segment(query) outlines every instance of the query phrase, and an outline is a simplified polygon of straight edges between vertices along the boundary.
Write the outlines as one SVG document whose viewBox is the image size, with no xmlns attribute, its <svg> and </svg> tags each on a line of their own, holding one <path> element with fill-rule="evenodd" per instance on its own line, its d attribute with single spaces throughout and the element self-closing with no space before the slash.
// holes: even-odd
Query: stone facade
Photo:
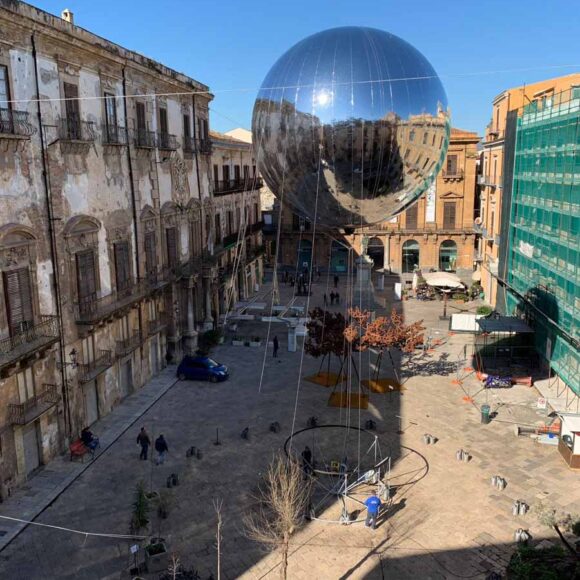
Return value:
<svg viewBox="0 0 580 580">
<path fill-rule="evenodd" d="M 232 252 L 210 242 L 215 235 L 216 215 L 225 212 L 226 198 L 214 196 L 208 105 L 212 97 L 207 86 L 143 56 L 109 42 L 69 22 L 17 1 L 0 0 L 0 276 L 0 491 L 5 494 L 41 464 L 46 463 L 79 436 L 81 429 L 111 411 L 124 397 L 140 387 L 166 363 L 196 349 L 198 332 L 217 325 L 225 307 L 220 296 Z M 235 295 L 252 293 L 262 273 L 252 253 L 249 282 L 235 288 Z M 255 194 L 240 193 L 234 202 L 244 215 L 253 215 Z M 251 235 L 258 248 L 259 225 L 255 219 Z M 239 267 L 246 269 L 244 252 Z"/>
<path fill-rule="evenodd" d="M 352 247 L 358 255 L 362 250 L 361 244 L 364 237 L 368 238 L 368 253 L 374 261 L 374 268 L 382 268 L 410 279 L 415 265 L 424 270 L 441 269 L 457 272 L 466 282 L 470 283 L 474 269 L 476 236 L 473 226 L 474 220 L 477 162 L 477 134 L 452 128 L 447 156 L 433 186 L 408 210 L 391 220 L 338 237 L 336 241 L 320 232 L 316 233 L 314 256 L 314 264 L 337 273 L 348 271 L 348 252 L 344 245 Z M 292 213 L 291 209 L 283 208 L 282 215 L 279 261 L 287 268 L 301 267 L 310 261 L 313 234 L 311 224 Z M 424 143 L 420 123 L 413 128 L 419 132 L 416 138 L 417 143 Z"/>
</svg>

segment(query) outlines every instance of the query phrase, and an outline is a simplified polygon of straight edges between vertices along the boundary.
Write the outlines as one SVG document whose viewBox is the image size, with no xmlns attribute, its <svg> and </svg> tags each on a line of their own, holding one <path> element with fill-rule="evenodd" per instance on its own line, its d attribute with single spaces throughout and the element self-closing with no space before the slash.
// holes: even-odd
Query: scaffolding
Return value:
<svg viewBox="0 0 580 580">
<path fill-rule="evenodd" d="M 508 313 L 523 314 L 535 331 L 535 347 L 557 374 L 567 383 L 576 394 L 580 394 L 579 316 L 580 312 L 580 238 L 580 86 L 533 102 L 520 110 L 517 121 L 514 171 L 509 222 L 509 242 L 508 257 L 503 278 L 509 290 L 506 297 Z"/>
</svg>

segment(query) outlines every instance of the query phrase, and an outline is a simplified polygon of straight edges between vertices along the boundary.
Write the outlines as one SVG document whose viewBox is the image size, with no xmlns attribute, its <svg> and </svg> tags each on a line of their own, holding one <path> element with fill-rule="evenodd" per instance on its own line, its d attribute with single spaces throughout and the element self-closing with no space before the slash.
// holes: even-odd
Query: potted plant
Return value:
<svg viewBox="0 0 580 580">
<path fill-rule="evenodd" d="M 244 338 L 240 336 L 234 336 L 232 340 L 232 345 L 235 346 L 244 346 Z"/>
<path fill-rule="evenodd" d="M 139 535 L 142 530 L 146 529 L 149 523 L 149 519 L 148 515 L 150 510 L 150 502 L 145 491 L 145 486 L 143 481 L 140 481 L 137 485 L 135 490 L 131 520 L 130 525 L 131 534 Z"/>
<path fill-rule="evenodd" d="M 260 347 L 262 343 L 261 342 L 261 338 L 257 336 L 255 336 L 250 339 L 250 347 Z"/>
<path fill-rule="evenodd" d="M 145 561 L 148 572 L 153 573 L 158 573 L 168 569 L 169 562 L 169 556 L 166 544 L 164 539 L 159 537 L 152 537 L 145 549 Z"/>
</svg>

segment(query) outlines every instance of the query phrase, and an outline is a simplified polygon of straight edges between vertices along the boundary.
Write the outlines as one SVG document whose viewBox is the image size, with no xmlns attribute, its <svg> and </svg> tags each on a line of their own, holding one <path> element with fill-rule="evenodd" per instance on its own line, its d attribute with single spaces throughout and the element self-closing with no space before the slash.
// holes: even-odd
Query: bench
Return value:
<svg viewBox="0 0 580 580">
<path fill-rule="evenodd" d="M 75 457 L 81 457 L 84 462 L 84 455 L 92 451 L 87 447 L 85 446 L 81 439 L 78 439 L 69 445 L 70 454 L 72 462 Z"/>
</svg>

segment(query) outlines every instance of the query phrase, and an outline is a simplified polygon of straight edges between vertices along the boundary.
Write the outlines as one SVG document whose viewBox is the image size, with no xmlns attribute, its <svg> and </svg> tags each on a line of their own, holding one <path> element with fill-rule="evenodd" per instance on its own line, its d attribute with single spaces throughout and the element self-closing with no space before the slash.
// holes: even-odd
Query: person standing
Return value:
<svg viewBox="0 0 580 580">
<path fill-rule="evenodd" d="M 137 442 L 141 447 L 140 460 L 147 460 L 148 456 L 148 448 L 151 442 L 149 436 L 146 431 L 144 427 L 142 427 L 137 437 Z"/>
<path fill-rule="evenodd" d="M 276 358 L 278 357 L 279 343 L 279 341 L 277 335 L 275 335 L 273 339 L 273 357 Z"/>
<path fill-rule="evenodd" d="M 313 473 L 312 452 L 307 445 L 302 453 L 302 465 L 305 478 L 306 478 Z"/>
<path fill-rule="evenodd" d="M 340 296 L 338 292 L 336 292 L 335 295 L 335 300 L 337 305 L 341 304 L 340 303 Z"/>
<path fill-rule="evenodd" d="M 163 434 L 160 434 L 158 438 L 156 439 L 155 444 L 155 448 L 158 454 L 156 462 L 157 465 L 163 464 L 167 453 L 168 453 L 168 446 L 166 441 L 164 438 Z"/>
<path fill-rule="evenodd" d="M 324 293 L 323 296 L 323 303 L 325 307 L 328 305 L 328 302 L 326 293 Z"/>
<path fill-rule="evenodd" d="M 365 527 L 372 527 L 373 530 L 376 529 L 376 522 L 380 508 L 382 505 L 381 501 L 374 492 L 365 500 L 364 504 L 367 508 L 367 514 L 365 522 Z"/>
<path fill-rule="evenodd" d="M 339 277 L 340 276 L 336 275 L 334 277 L 334 288 L 336 289 L 338 287 Z"/>
</svg>

